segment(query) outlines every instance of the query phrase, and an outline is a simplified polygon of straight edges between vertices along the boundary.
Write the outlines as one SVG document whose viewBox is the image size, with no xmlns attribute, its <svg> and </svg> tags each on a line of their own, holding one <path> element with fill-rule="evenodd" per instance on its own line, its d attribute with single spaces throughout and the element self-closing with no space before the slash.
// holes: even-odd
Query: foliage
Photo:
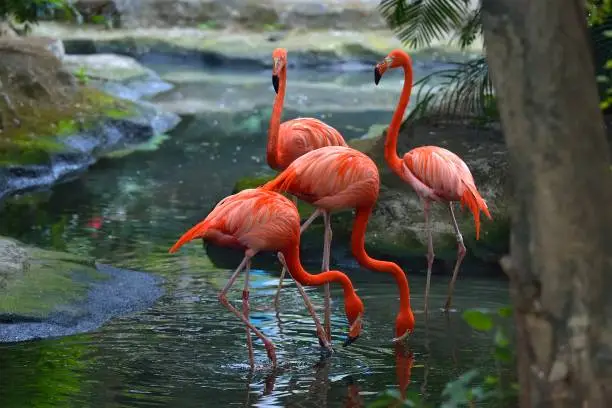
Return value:
<svg viewBox="0 0 612 408">
<path fill-rule="evenodd" d="M 440 396 L 442 401 L 440 408 L 473 407 L 477 403 L 486 402 L 490 406 L 494 401 L 501 403 L 516 399 L 518 389 L 518 385 L 514 382 L 507 384 L 501 373 L 502 366 L 513 363 L 514 357 L 510 345 L 510 341 L 504 328 L 508 318 L 512 317 L 512 310 L 509 306 L 498 309 L 495 313 L 487 311 L 473 309 L 463 312 L 463 318 L 474 330 L 492 334 L 493 347 L 492 354 L 496 364 L 496 373 L 484 373 L 477 369 L 471 369 L 464 373 L 454 380 L 447 383 Z M 395 390 L 388 390 L 380 395 L 368 408 L 379 408 L 391 406 L 428 408 L 433 406 L 425 401 L 418 392 L 410 389 L 406 394 L 406 399 L 402 401 L 399 393 Z"/>
<path fill-rule="evenodd" d="M 475 124 L 484 124 L 499 117 L 486 59 L 481 57 L 429 75 L 414 84 L 417 94 L 418 103 L 409 116 L 414 119 L 421 117 L 442 117 L 447 120 L 470 120 Z M 382 0 L 379 9 L 389 25 L 403 43 L 410 47 L 425 47 L 437 40 L 454 39 L 462 50 L 472 45 L 482 31 L 480 8 L 470 9 L 468 0 Z M 612 13 L 612 0 L 587 0 L 585 8 L 585 14 L 590 27 L 601 25 L 603 29 L 612 31 L 612 23 L 607 23 Z M 595 49 L 612 50 L 612 41 L 607 40 L 611 37 L 604 35 L 602 40 L 596 41 Z M 602 107 L 607 108 L 612 106 L 612 91 L 604 91 Z M 597 79 L 601 82 L 609 82 L 608 74 Z M 612 68 L 612 63 L 608 63 L 605 70 Z"/>
<path fill-rule="evenodd" d="M 69 5 L 66 0 L 4 0 L 0 2 L 0 21 L 13 20 L 20 24 L 25 24 L 25 29 L 26 33 L 30 31 L 31 24 L 37 23 L 40 18 L 51 14 L 62 13 L 67 18 L 73 14 L 74 8 Z"/>
</svg>

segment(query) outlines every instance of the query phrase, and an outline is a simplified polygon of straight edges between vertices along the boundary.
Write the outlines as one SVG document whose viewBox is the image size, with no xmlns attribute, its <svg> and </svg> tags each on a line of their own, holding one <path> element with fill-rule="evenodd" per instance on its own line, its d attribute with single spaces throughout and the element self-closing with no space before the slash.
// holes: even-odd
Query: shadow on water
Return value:
<svg viewBox="0 0 612 408">
<path fill-rule="evenodd" d="M 200 241 L 184 247 L 178 254 L 168 255 L 167 249 L 185 229 L 197 222 L 223 197 L 231 193 L 235 181 L 245 175 L 269 172 L 264 161 L 266 130 L 258 125 L 229 131 L 204 116 L 186 117 L 159 150 L 101 162 L 78 179 L 46 191 L 24 195 L 2 202 L 0 232 L 39 246 L 96 257 L 102 263 L 164 275 L 167 292 L 151 309 L 112 320 L 94 332 L 61 338 L 0 345 L 0 404 L 3 408 L 40 407 L 243 407 L 363 407 L 385 388 L 419 390 L 434 401 L 447 382 L 472 367 L 492 367 L 490 336 L 472 331 L 461 319 L 460 312 L 469 308 L 497 308 L 507 303 L 507 290 L 503 281 L 479 278 L 459 279 L 450 320 L 436 310 L 445 300 L 448 277 L 433 277 L 430 316 L 426 331 L 423 316 L 424 277 L 409 274 L 417 326 L 405 353 L 400 355 L 391 343 L 399 293 L 391 277 L 362 270 L 349 258 L 336 265 L 349 275 L 365 305 L 364 332 L 357 342 L 346 348 L 341 347 L 347 328 L 341 289 L 332 284 L 332 339 L 336 352 L 323 361 L 312 322 L 293 283 L 286 281 L 278 313 L 272 305 L 280 268 L 272 253 L 258 258 L 251 273 L 251 321 L 276 343 L 280 368 L 272 374 L 262 342 L 254 340 L 256 371 L 249 373 L 243 325 L 219 304 L 216 296 L 243 255 L 210 247 L 205 251 Z M 321 288 L 305 288 L 321 317 L 323 300 Z M 268 112 L 256 111 L 230 118 L 237 121 L 256 115 L 262 124 Z M 239 305 L 241 277 L 228 297 Z M 305 265 L 314 273 L 321 260 L 314 258 Z M 327 121 L 334 126 L 343 127 L 333 116 Z M 366 117 L 362 110 L 352 115 Z M 341 120 L 350 120 L 349 112 Z"/>
</svg>

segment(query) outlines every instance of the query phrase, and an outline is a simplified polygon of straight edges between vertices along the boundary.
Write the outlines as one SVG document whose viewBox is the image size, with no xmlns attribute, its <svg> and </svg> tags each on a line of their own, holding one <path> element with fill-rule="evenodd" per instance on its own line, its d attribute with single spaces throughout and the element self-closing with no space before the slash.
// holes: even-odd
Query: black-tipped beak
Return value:
<svg viewBox="0 0 612 408">
<path fill-rule="evenodd" d="M 275 91 L 278 95 L 279 81 L 279 76 L 275 74 L 273 74 L 272 77 L 272 83 Z"/>
<path fill-rule="evenodd" d="M 350 345 L 354 342 L 359 338 L 359 336 L 351 337 L 352 336 L 347 336 L 343 344 L 343 347 L 346 347 Z"/>
<path fill-rule="evenodd" d="M 380 80 L 382 76 L 380 72 L 378 67 L 375 67 L 374 70 L 374 79 L 375 85 L 378 85 Z"/>
</svg>

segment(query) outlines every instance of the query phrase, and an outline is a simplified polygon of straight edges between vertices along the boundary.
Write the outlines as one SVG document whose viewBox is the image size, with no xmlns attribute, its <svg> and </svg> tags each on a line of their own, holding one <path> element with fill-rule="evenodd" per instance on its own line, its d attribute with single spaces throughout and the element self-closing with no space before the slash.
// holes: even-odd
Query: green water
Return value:
<svg viewBox="0 0 612 408">
<path fill-rule="evenodd" d="M 4 202 L 0 214 L 0 232 L 33 244 L 92 256 L 111 265 L 156 273 L 164 277 L 166 293 L 152 308 L 112 320 L 94 332 L 66 337 L 0 345 L 0 404 L 1 408 L 68 407 L 357 407 L 364 406 L 385 388 L 396 388 L 410 376 L 409 390 L 415 390 L 435 401 L 446 382 L 471 368 L 492 367 L 490 335 L 473 332 L 461 319 L 460 313 L 467 308 L 496 308 L 508 304 L 506 282 L 490 279 L 468 278 L 458 280 L 453 311 L 448 317 L 438 311 L 445 298 L 448 277 L 433 277 L 430 319 L 426 328 L 423 319 L 424 274 L 404 265 L 409 274 L 417 326 L 408 348 L 414 355 L 412 370 L 396 370 L 407 362 L 390 344 L 399 297 L 393 281 L 387 276 L 360 269 L 349 256 L 335 257 L 336 266 L 348 272 L 366 306 L 364 331 L 360 339 L 348 348 L 340 347 L 347 327 L 339 288 L 333 287 L 333 341 L 335 352 L 329 359 L 321 354 L 312 323 L 293 285 L 287 282 L 278 313 L 271 304 L 280 269 L 273 263 L 257 265 L 251 276 L 251 321 L 276 343 L 279 369 L 272 373 L 262 343 L 255 341 L 256 370 L 249 372 L 244 329 L 240 322 L 219 304 L 216 296 L 229 276 L 229 268 L 239 262 L 240 254 L 212 251 L 209 258 L 200 244 L 189 245 L 178 254 L 168 255 L 165 251 L 183 231 L 205 215 L 218 200 L 230 193 L 237 178 L 267 172 L 264 160 L 265 131 L 264 127 L 228 128 L 226 123 L 265 122 L 265 107 L 229 116 L 223 127 L 210 121 L 210 114 L 187 117 L 159 150 L 101 162 L 77 180 L 57 186 L 50 191 L 29 194 Z M 347 125 L 352 120 L 387 121 L 392 107 L 367 112 L 361 104 L 355 112 L 345 108 L 343 115 L 328 115 L 326 121 L 357 138 L 361 132 Z M 322 303 L 321 288 L 305 288 L 320 310 Z M 239 279 L 229 297 L 239 303 L 242 283 Z M 313 273 L 321 262 L 314 257 L 305 261 Z M 345 74 L 347 82 L 360 81 L 364 73 Z"/>
</svg>

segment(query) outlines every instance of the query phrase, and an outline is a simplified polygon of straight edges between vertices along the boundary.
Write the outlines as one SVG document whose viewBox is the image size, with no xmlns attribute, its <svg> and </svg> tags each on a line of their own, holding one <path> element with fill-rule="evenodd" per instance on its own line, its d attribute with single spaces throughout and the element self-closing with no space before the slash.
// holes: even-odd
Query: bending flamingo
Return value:
<svg viewBox="0 0 612 408">
<path fill-rule="evenodd" d="M 276 93 L 268 133 L 268 140 L 266 157 L 268 165 L 275 170 L 282 171 L 297 158 L 310 151 L 326 146 L 347 146 L 341 134 L 334 128 L 315 118 L 297 118 L 280 123 L 281 119 L 286 90 L 287 76 L 287 50 L 283 48 L 276 48 L 272 53 L 273 61 L 272 83 Z M 325 283 L 324 287 L 326 312 L 330 309 L 330 298 L 329 285 Z M 284 276 L 284 270 L 280 278 L 274 302 L 277 306 Z M 330 315 L 326 313 L 324 322 L 327 335 L 330 340 Z M 329 270 L 329 263 L 323 263 L 322 267 L 323 271 Z M 297 200 L 292 196 L 293 201 L 297 206 Z"/>
<path fill-rule="evenodd" d="M 462 237 L 453 211 L 453 202 L 458 201 L 469 208 L 474 216 L 477 240 L 479 238 L 481 209 L 488 218 L 492 219 L 485 201 L 477 190 L 472 174 L 463 160 L 449 150 L 435 146 L 423 146 L 412 149 L 401 158 L 397 153 L 397 143 L 401 122 L 410 98 L 413 75 L 411 57 L 401 49 L 395 49 L 374 68 L 376 86 L 387 70 L 402 67 L 404 71 L 404 83 L 397 107 L 387 131 L 384 152 L 384 156 L 390 168 L 403 180 L 411 185 L 423 202 L 424 212 L 428 236 L 427 275 L 425 297 L 425 314 L 428 310 L 428 298 L 431 274 L 434 257 L 431 226 L 429 214 L 432 201 L 447 203 L 458 245 L 457 259 L 449 285 L 447 299 L 443 309 L 447 312 L 450 307 L 455 284 L 460 266 L 466 252 Z"/>
<path fill-rule="evenodd" d="M 256 189 L 248 189 L 222 199 L 207 217 L 184 234 L 179 239 L 170 249 L 170 253 L 176 252 L 182 245 L 194 239 L 202 238 L 218 245 L 243 249 L 245 253 L 244 258 L 219 295 L 219 301 L 240 319 L 247 326 L 247 343 L 249 354 L 250 366 L 254 366 L 252 346 L 249 329 L 253 331 L 263 342 L 273 366 L 276 366 L 275 348 L 272 342 L 248 320 L 249 279 L 250 259 L 261 251 L 277 251 L 281 262 L 290 272 L 317 326 L 317 333 L 322 343 L 326 344 L 325 335 L 312 305 L 300 284 L 311 286 L 332 282 L 339 282 L 344 290 L 345 311 L 350 325 L 346 345 L 357 339 L 361 331 L 361 322 L 364 309 L 362 301 L 355 292 L 351 282 L 346 275 L 338 271 L 329 271 L 314 275 L 309 274 L 302 266 L 299 256 L 300 230 L 300 219 L 296 207 L 286 198 L 278 193 Z M 245 283 L 243 293 L 243 313 L 229 303 L 226 294 L 235 281 L 238 275 L 245 268 Z"/>
<path fill-rule="evenodd" d="M 262 189 L 289 193 L 317 207 L 317 209 L 301 228 L 303 232 L 318 215 L 324 215 L 325 232 L 324 239 L 325 244 L 324 259 L 328 257 L 332 236 L 330 217 L 330 212 L 334 210 L 355 208 L 356 214 L 351 237 L 352 253 L 363 267 L 376 271 L 393 274 L 399 289 L 400 297 L 400 309 L 396 319 L 396 342 L 405 339 L 414 329 L 414 318 L 410 303 L 409 285 L 404 271 L 395 263 L 373 259 L 365 252 L 365 233 L 369 219 L 378 198 L 380 185 L 378 169 L 373 161 L 366 155 L 352 148 L 339 146 L 327 146 L 307 153 L 298 158 L 274 179 L 264 185 Z"/>
</svg>

